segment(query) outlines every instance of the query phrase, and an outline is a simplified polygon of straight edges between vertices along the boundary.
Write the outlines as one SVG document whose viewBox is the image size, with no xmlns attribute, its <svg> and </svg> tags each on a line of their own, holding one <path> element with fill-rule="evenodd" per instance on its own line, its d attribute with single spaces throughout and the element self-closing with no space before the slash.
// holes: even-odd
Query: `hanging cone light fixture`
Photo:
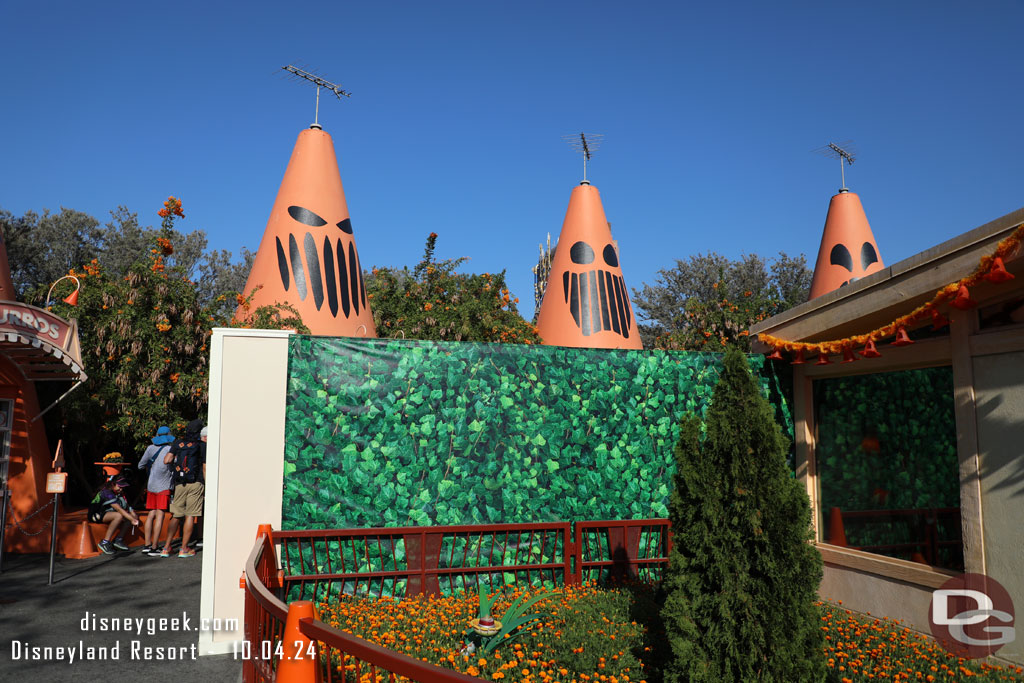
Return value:
<svg viewBox="0 0 1024 683">
<path fill-rule="evenodd" d="M 585 181 L 573 189 L 552 263 L 547 287 L 539 311 L 537 325 L 540 336 L 547 345 L 594 348 L 643 349 L 617 251 L 597 188 Z"/>
<path fill-rule="evenodd" d="M 990 282 L 999 284 L 1006 282 L 1015 278 L 1015 276 L 1007 271 L 1001 257 L 995 257 L 988 273 L 984 275 L 984 279 Z"/>
<path fill-rule="evenodd" d="M 857 354 L 852 347 L 846 347 L 843 351 L 843 358 L 842 363 L 848 363 L 853 362 L 858 360 Z"/>
<path fill-rule="evenodd" d="M 361 263 L 355 244 L 353 229 L 343 189 L 332 139 L 317 123 L 299 134 L 244 290 L 246 297 L 259 287 L 251 299 L 251 309 L 280 302 L 288 303 L 298 311 L 304 324 L 316 335 L 376 337 L 376 331 L 366 294 Z M 244 319 L 248 313 L 240 308 L 235 317 Z"/>
<path fill-rule="evenodd" d="M 875 340 L 869 339 L 866 343 L 864 349 L 860 353 L 861 357 L 866 358 L 877 358 L 882 356 L 876 347 Z"/>
<path fill-rule="evenodd" d="M 961 310 L 969 310 L 977 306 L 977 302 L 976 302 L 970 298 L 969 290 L 966 285 L 961 285 L 957 295 L 950 303 L 953 306 Z"/>
<path fill-rule="evenodd" d="M 766 357 L 769 359 L 774 360 L 783 360 L 780 350 L 778 348 L 774 348 L 772 353 Z"/>
<path fill-rule="evenodd" d="M 936 309 L 934 307 L 931 311 L 932 321 L 932 327 L 933 331 L 937 331 L 943 327 L 949 325 L 949 320 Z"/>
<path fill-rule="evenodd" d="M 805 364 L 806 362 L 804 355 L 804 350 L 801 348 L 797 350 L 797 351 L 793 361 L 791 361 L 791 365 Z"/>
<path fill-rule="evenodd" d="M 828 354 L 824 352 L 819 353 L 819 358 L 815 365 L 827 365 L 833 363 L 829 359 Z"/>
<path fill-rule="evenodd" d="M 897 331 L 896 338 L 891 344 L 893 346 L 900 347 L 910 345 L 916 343 L 910 339 L 905 327 L 900 326 Z"/>
</svg>

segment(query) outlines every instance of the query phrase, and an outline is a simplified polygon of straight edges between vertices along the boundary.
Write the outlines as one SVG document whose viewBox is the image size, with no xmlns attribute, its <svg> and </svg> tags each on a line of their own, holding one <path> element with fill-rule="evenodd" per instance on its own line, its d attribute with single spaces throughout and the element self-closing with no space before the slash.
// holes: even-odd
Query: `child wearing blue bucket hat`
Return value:
<svg viewBox="0 0 1024 683">
<path fill-rule="evenodd" d="M 161 426 L 144 453 L 139 464 L 139 469 L 149 469 L 146 506 L 148 512 L 144 527 L 144 544 L 141 553 L 153 556 L 159 556 L 159 550 L 156 546 L 160 537 L 165 513 L 169 507 L 173 476 L 172 464 L 174 459 L 169 450 L 175 438 L 168 426 Z"/>
</svg>

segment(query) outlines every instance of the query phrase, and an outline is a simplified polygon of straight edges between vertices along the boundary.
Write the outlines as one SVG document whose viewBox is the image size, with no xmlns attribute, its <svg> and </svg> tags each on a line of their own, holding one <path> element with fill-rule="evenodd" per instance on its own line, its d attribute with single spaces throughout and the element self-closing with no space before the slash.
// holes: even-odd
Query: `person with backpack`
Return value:
<svg viewBox="0 0 1024 683">
<path fill-rule="evenodd" d="M 182 540 L 178 557 L 182 558 L 195 557 L 196 551 L 188 547 L 196 519 L 200 518 L 203 513 L 206 449 L 206 444 L 201 438 L 202 420 L 197 419 L 188 423 L 184 436 L 176 440 L 169 451 L 173 458 L 174 480 L 174 497 L 168 509 L 172 514 L 164 547 L 160 554 L 163 559 L 171 556 L 171 543 L 184 517 Z"/>
<path fill-rule="evenodd" d="M 159 542 L 165 514 L 169 508 L 171 490 L 173 485 L 174 471 L 172 467 L 173 457 L 170 451 L 174 438 L 168 426 L 161 426 L 145 451 L 139 463 L 139 470 L 149 469 L 147 488 L 146 509 L 149 511 L 144 524 L 144 545 L 141 553 L 153 556 L 160 556 Z"/>
<path fill-rule="evenodd" d="M 117 475 L 107 479 L 103 486 L 90 503 L 88 515 L 90 521 L 96 523 L 109 523 L 104 538 L 98 544 L 99 549 L 105 554 L 114 554 L 115 550 L 121 550 L 126 551 L 130 549 L 123 541 L 123 533 L 117 533 L 123 520 L 127 520 L 134 526 L 138 526 L 140 522 L 139 517 L 129 505 L 125 493 L 129 483 L 123 475 Z"/>
</svg>

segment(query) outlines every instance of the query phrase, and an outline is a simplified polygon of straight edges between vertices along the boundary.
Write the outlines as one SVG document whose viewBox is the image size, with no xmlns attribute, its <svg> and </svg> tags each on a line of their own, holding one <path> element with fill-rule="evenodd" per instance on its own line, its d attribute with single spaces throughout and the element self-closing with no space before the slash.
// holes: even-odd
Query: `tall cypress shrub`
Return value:
<svg viewBox="0 0 1024 683">
<path fill-rule="evenodd" d="M 665 594 L 661 613 L 666 635 L 664 683 L 691 681 L 777 681 L 787 683 L 824 680 L 825 666 L 816 591 L 822 575 L 821 558 L 811 544 L 810 506 L 804 487 L 790 475 L 785 458 L 787 444 L 740 351 L 730 347 L 706 417 L 706 435 L 701 438 L 699 418 L 685 416 L 675 454 L 677 468 L 669 509 L 674 538 L 664 588 Z"/>
</svg>

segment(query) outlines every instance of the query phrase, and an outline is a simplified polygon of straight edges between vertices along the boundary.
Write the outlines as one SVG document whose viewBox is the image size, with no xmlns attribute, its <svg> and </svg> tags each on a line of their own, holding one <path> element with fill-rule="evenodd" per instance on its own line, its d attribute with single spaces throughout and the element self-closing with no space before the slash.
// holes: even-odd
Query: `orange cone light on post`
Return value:
<svg viewBox="0 0 1024 683">
<path fill-rule="evenodd" d="M 50 297 L 54 289 L 58 283 L 65 279 L 71 279 L 75 281 L 76 287 L 72 293 L 63 299 L 63 302 L 72 306 L 77 306 L 79 291 L 81 288 L 81 282 L 75 275 L 66 275 L 56 280 L 51 286 L 48 291 L 45 305 L 48 311 L 51 305 L 51 301 Z"/>
<path fill-rule="evenodd" d="M 77 287 L 72 293 L 62 300 L 67 304 L 73 306 L 77 306 L 79 294 L 79 290 Z"/>
</svg>

